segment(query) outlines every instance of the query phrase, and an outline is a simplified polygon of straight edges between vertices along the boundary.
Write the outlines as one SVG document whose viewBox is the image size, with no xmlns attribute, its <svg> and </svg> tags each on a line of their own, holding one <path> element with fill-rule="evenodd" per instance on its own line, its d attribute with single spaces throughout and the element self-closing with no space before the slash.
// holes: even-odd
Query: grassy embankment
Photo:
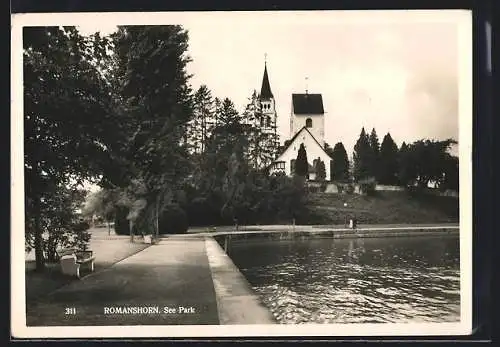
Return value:
<svg viewBox="0 0 500 347">
<path fill-rule="evenodd" d="M 333 194 L 319 193 L 309 194 L 307 204 L 310 215 L 310 224 L 343 224 L 346 218 L 356 217 L 358 222 L 364 224 L 393 224 L 432 223 L 459 223 L 459 199 L 455 197 L 441 196 L 425 193 L 412 193 L 404 191 L 381 191 L 372 196 L 365 196 L 354 194 Z M 347 202 L 347 208 L 343 204 Z"/>
</svg>

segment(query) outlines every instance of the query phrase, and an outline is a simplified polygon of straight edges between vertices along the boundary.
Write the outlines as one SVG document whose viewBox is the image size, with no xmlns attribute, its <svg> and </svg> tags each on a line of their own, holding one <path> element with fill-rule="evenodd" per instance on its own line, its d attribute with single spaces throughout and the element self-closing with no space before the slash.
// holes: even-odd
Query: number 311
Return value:
<svg viewBox="0 0 500 347">
<path fill-rule="evenodd" d="M 74 308 L 65 308 L 65 315 L 75 315 L 76 313 L 76 308 L 72 307 Z"/>
</svg>

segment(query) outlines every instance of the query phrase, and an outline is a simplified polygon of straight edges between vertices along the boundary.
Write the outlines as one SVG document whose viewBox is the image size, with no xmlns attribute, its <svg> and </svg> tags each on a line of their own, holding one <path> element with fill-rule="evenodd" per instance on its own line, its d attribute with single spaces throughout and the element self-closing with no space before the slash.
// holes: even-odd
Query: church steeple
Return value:
<svg viewBox="0 0 500 347">
<path fill-rule="evenodd" d="M 265 62 L 265 66 L 260 95 L 261 100 L 262 99 L 269 99 L 273 98 L 273 95 L 271 91 L 268 75 L 267 68 L 267 62 Z"/>
</svg>

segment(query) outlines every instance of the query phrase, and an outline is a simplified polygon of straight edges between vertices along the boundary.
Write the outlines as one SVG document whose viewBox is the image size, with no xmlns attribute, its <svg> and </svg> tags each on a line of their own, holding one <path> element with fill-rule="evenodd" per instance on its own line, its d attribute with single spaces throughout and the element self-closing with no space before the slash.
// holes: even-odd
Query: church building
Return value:
<svg viewBox="0 0 500 347">
<path fill-rule="evenodd" d="M 316 179 L 316 163 L 320 160 L 324 163 L 326 174 L 325 180 L 330 180 L 331 157 L 325 152 L 325 115 L 322 96 L 321 94 L 311 94 L 307 91 L 302 94 L 291 94 L 291 101 L 290 126 L 290 140 L 286 141 L 284 148 L 281 149 L 278 156 L 269 167 L 270 174 L 282 172 L 289 176 L 293 176 L 297 154 L 302 143 L 305 148 L 309 165 L 308 176 L 310 180 Z M 261 102 L 263 106 L 262 110 L 267 119 L 266 124 L 276 124 L 275 100 L 271 91 L 269 79 L 266 65 L 265 67 L 260 97 Z"/>
</svg>

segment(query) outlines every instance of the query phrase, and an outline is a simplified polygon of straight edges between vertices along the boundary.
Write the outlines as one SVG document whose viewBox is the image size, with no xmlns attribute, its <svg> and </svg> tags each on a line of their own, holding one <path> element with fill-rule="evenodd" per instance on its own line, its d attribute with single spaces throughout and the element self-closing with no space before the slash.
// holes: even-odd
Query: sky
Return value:
<svg viewBox="0 0 500 347">
<path fill-rule="evenodd" d="M 239 111 L 243 110 L 253 90 L 260 91 L 265 57 L 272 91 L 276 100 L 279 133 L 281 142 L 291 137 L 289 126 L 291 107 L 291 94 L 305 92 L 322 94 L 325 111 L 325 140 L 333 147 L 338 141 L 343 143 L 350 157 L 362 127 L 369 131 L 375 127 L 381 143 L 384 135 L 389 132 L 398 145 L 424 138 L 443 140 L 450 137 L 458 140 L 459 50 L 459 35 L 458 24 L 465 17 L 448 13 L 429 15 L 408 11 L 394 12 L 354 12 L 308 11 L 310 12 L 222 13 L 184 14 L 161 24 L 182 24 L 189 32 L 189 46 L 188 53 L 192 60 L 188 67 L 194 89 L 205 83 L 215 97 L 232 99 Z M 116 29 L 112 22 L 97 26 L 93 22 L 79 26 L 82 33 L 100 32 L 106 34 Z"/>
</svg>

